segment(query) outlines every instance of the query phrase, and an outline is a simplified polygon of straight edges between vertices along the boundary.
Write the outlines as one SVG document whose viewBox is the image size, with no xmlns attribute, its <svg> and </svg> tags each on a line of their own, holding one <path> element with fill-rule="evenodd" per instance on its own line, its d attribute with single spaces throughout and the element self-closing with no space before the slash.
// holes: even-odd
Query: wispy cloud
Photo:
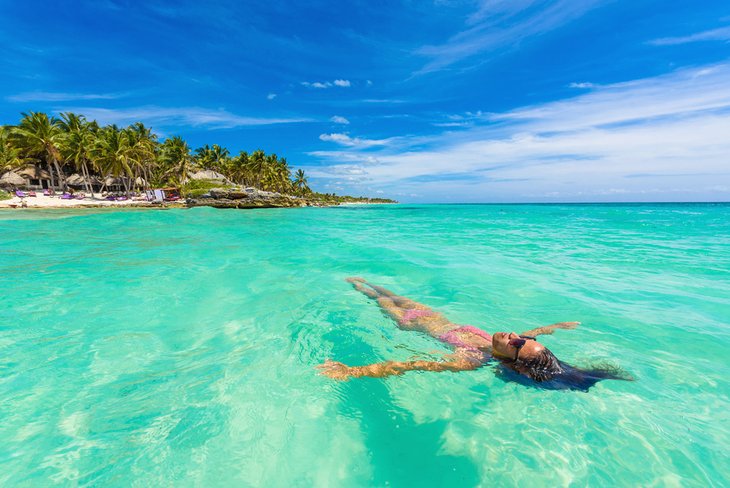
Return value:
<svg viewBox="0 0 730 488">
<path fill-rule="evenodd" d="M 476 55 L 504 49 L 512 49 L 525 39 L 547 33 L 583 16 L 586 12 L 600 4 L 602 0 L 583 0 L 579 2 L 572 0 L 559 0 L 550 3 L 539 0 L 500 0 L 496 1 L 482 0 L 477 11 L 467 18 L 465 24 L 466 29 L 454 35 L 444 44 L 423 46 L 415 52 L 431 60 L 415 74 L 421 74 L 443 69 Z"/>
<path fill-rule="evenodd" d="M 152 125 L 169 126 L 189 126 L 215 128 L 232 128 L 244 126 L 257 126 L 279 124 L 308 122 L 312 119 L 304 118 L 276 118 L 241 116 L 221 109 L 209 109 L 198 107 L 171 107 L 144 106 L 130 108 L 114 109 L 94 107 L 86 107 L 64 108 L 63 111 L 71 111 L 83 114 L 90 120 L 96 120 L 102 124 L 127 124 L 139 121 Z"/>
<path fill-rule="evenodd" d="M 567 85 L 571 88 L 583 89 L 587 89 L 595 87 L 596 86 L 592 83 L 588 82 L 574 82 Z"/>
<path fill-rule="evenodd" d="M 676 45 L 702 41 L 730 41 L 730 26 L 728 26 L 696 33 L 687 36 L 673 37 L 668 37 L 656 39 L 649 41 L 650 44 L 659 46 Z"/>
<path fill-rule="evenodd" d="M 477 110 L 474 112 L 468 111 L 462 114 L 449 114 L 445 116 L 446 121 L 440 121 L 432 122 L 432 125 L 438 127 L 467 127 L 475 125 L 476 122 L 483 121 L 490 115 Z"/>
<path fill-rule="evenodd" d="M 330 121 L 337 124 L 341 124 L 346 125 L 350 124 L 349 120 L 346 117 L 336 115 L 332 117 L 331 116 Z"/>
<path fill-rule="evenodd" d="M 302 85 L 308 88 L 324 89 L 332 86 L 333 85 L 329 82 L 308 82 L 304 81 L 306 82 L 301 82 Z"/>
<path fill-rule="evenodd" d="M 350 87 L 352 83 L 348 80 L 342 79 L 337 79 L 331 82 L 329 81 L 319 81 L 311 82 L 305 81 L 300 84 L 308 88 L 319 89 L 325 89 L 330 88 L 334 86 L 341 87 Z"/>
<path fill-rule="evenodd" d="M 593 91 L 573 98 L 518 109 L 498 114 L 483 114 L 473 127 L 457 133 L 446 132 L 426 140 L 395 136 L 398 146 L 390 144 L 364 151 L 353 143 L 348 150 L 317 152 L 316 156 L 335 164 L 321 167 L 311 175 L 318 178 L 335 178 L 338 164 L 362 168 L 361 181 L 387 191 L 395 188 L 427 194 L 433 199 L 446 195 L 457 195 L 463 199 L 479 199 L 482 194 L 495 199 L 554 198 L 587 200 L 623 194 L 628 198 L 659 198 L 665 197 L 700 198 L 703 192 L 717 192 L 730 186 L 727 156 L 730 152 L 730 89 L 730 63 L 697 69 L 683 70 L 664 76 L 596 87 Z M 375 158 L 378 164 L 366 164 L 366 158 Z"/>
<path fill-rule="evenodd" d="M 272 100 L 276 98 L 277 96 L 277 94 L 275 93 L 270 93 L 267 95 L 267 99 L 270 100 Z"/>
<path fill-rule="evenodd" d="M 381 140 L 371 139 L 353 138 L 344 133 L 332 133 L 328 134 L 322 134 L 318 137 L 321 141 L 334 142 L 341 145 L 360 148 L 366 148 L 376 146 L 383 146 L 388 144 L 394 140 L 392 139 L 379 139 Z"/>
<path fill-rule="evenodd" d="M 92 100 L 106 100 L 122 98 L 126 94 L 122 93 L 88 94 L 82 93 L 48 92 L 40 91 L 34 91 L 30 92 L 25 92 L 6 97 L 6 101 L 17 102 L 54 102 L 69 101 Z"/>
<path fill-rule="evenodd" d="M 371 99 L 364 99 L 359 101 L 363 103 L 374 104 L 399 104 L 406 103 L 406 100 L 398 99 L 375 99 L 369 98 Z"/>
</svg>

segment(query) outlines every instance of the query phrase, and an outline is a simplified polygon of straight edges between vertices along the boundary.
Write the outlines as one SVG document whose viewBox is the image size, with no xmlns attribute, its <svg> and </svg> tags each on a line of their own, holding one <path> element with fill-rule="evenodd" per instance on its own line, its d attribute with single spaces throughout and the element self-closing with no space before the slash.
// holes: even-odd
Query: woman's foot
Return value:
<svg viewBox="0 0 730 488">
<path fill-rule="evenodd" d="M 366 280 L 360 277 L 349 277 L 344 280 L 346 281 L 353 284 L 358 283 L 366 283 Z"/>
</svg>

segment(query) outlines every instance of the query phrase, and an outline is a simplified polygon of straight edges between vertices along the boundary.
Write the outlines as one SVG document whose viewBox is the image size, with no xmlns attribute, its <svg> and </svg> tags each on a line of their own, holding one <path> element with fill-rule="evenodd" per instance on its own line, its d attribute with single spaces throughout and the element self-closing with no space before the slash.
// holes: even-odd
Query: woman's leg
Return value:
<svg viewBox="0 0 730 488">
<path fill-rule="evenodd" d="M 354 277 L 350 277 L 345 280 L 352 283 L 355 288 L 371 298 L 376 299 L 379 297 L 386 297 L 391 299 L 392 304 L 402 309 L 410 309 L 431 310 L 430 307 L 405 297 L 400 296 L 391 291 L 380 286 L 370 284 L 362 278 Z M 366 286 L 372 289 L 370 290 L 364 287 Z"/>
<path fill-rule="evenodd" d="M 385 288 L 371 285 L 361 278 L 352 277 L 346 279 L 356 289 L 377 302 L 382 311 L 395 321 L 400 329 L 423 332 L 437 338 L 447 331 L 454 328 L 453 324 L 442 314 L 421 303 L 396 295 Z"/>
<path fill-rule="evenodd" d="M 404 297 L 399 296 L 388 290 L 382 287 L 371 285 L 361 278 L 352 277 L 345 280 L 353 284 L 355 289 L 361 292 L 370 298 L 376 300 L 381 309 L 395 321 L 397 322 L 399 327 L 406 330 L 421 330 L 423 327 L 419 325 L 418 317 L 441 315 L 433 311 L 427 306 Z"/>
</svg>

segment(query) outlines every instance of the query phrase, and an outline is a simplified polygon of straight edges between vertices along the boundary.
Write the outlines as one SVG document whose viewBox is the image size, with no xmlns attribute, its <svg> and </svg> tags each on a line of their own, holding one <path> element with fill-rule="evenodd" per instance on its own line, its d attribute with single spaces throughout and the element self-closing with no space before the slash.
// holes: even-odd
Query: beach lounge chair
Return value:
<svg viewBox="0 0 730 488">
<path fill-rule="evenodd" d="M 61 196 L 60 198 L 66 200 L 72 199 L 75 197 L 69 193 L 64 192 Z"/>
<path fill-rule="evenodd" d="M 37 197 L 37 196 L 36 192 L 31 190 L 27 194 L 28 197 Z"/>
<path fill-rule="evenodd" d="M 27 196 L 23 191 L 17 190 L 16 189 L 15 194 L 16 196 L 21 198 L 25 198 Z"/>
<path fill-rule="evenodd" d="M 81 193 L 77 194 L 76 194 L 74 198 L 80 200 L 82 200 L 86 198 L 85 194 Z"/>
</svg>

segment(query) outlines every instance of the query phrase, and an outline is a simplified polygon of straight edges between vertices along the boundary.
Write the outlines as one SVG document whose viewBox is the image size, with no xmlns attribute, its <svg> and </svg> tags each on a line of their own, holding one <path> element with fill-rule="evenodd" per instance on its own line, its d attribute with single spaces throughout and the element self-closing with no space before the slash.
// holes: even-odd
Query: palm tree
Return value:
<svg viewBox="0 0 730 488">
<path fill-rule="evenodd" d="M 227 163 L 230 158 L 230 153 L 228 149 L 220 146 L 216 144 L 213 144 L 212 149 L 213 165 L 210 169 L 222 173 L 222 169 L 226 167 Z"/>
<path fill-rule="evenodd" d="M 276 163 L 277 186 L 278 190 L 284 193 L 289 193 L 293 190 L 293 186 L 291 180 L 291 170 L 288 165 L 286 158 L 280 158 Z"/>
<path fill-rule="evenodd" d="M 138 122 L 124 130 L 124 134 L 128 150 L 130 165 L 133 171 L 133 183 L 136 184 L 137 177 L 141 175 L 145 182 L 145 186 L 149 185 L 150 177 L 156 162 L 156 155 L 157 137 L 142 122 Z"/>
<path fill-rule="evenodd" d="M 51 186 L 55 188 L 52 166 L 55 170 L 62 187 L 66 189 L 65 177 L 61 169 L 60 162 L 61 158 L 60 149 L 64 136 L 58 120 L 53 117 L 49 118 L 47 114 L 38 112 L 29 112 L 28 114 L 22 113 L 23 117 L 19 125 L 12 129 L 10 135 L 11 143 L 25 159 L 45 160 L 51 177 Z"/>
<path fill-rule="evenodd" d="M 10 136 L 11 126 L 0 126 L 0 173 L 5 171 L 14 169 L 21 165 L 24 161 L 20 158 L 18 150 L 10 143 Z"/>
<path fill-rule="evenodd" d="M 251 183 L 257 188 L 261 188 L 261 183 L 266 167 L 266 156 L 263 150 L 258 149 L 249 156 L 246 166 L 246 168 L 252 177 Z"/>
<path fill-rule="evenodd" d="M 188 174 L 194 161 L 189 146 L 179 135 L 171 138 L 166 139 L 162 145 L 161 152 L 161 160 L 165 166 L 166 170 L 165 175 L 169 180 L 181 187 L 188 179 Z"/>
<path fill-rule="evenodd" d="M 84 184 L 87 192 L 91 194 L 93 199 L 93 189 L 91 185 L 90 178 L 89 164 L 92 159 L 91 155 L 96 139 L 93 130 L 98 128 L 95 123 L 91 124 L 86 121 L 85 117 L 69 112 L 61 114 L 62 119 L 59 124 L 64 132 L 64 137 L 61 149 L 61 153 L 65 161 L 74 163 L 76 170 L 81 172 L 84 179 Z"/>
<path fill-rule="evenodd" d="M 127 181 L 133 174 L 132 167 L 130 163 L 130 152 L 127 138 L 124 132 L 115 125 L 111 125 L 101 129 L 94 148 L 93 155 L 96 164 L 101 172 L 103 180 L 111 176 L 122 179 L 128 193 L 128 186 Z"/>
<path fill-rule="evenodd" d="M 201 168 L 209 168 L 212 163 L 213 159 L 212 150 L 210 146 L 207 144 L 203 146 L 196 149 L 194 158 L 197 164 Z"/>
<path fill-rule="evenodd" d="M 308 180 L 303 170 L 299 169 L 295 172 L 294 177 L 293 186 L 297 189 L 300 194 L 309 193 L 312 191 L 308 186 Z"/>
<path fill-rule="evenodd" d="M 223 174 L 226 167 L 230 156 L 229 150 L 216 144 L 210 146 L 206 145 L 195 150 L 195 159 L 198 166 L 202 169 L 209 169 Z"/>
</svg>

